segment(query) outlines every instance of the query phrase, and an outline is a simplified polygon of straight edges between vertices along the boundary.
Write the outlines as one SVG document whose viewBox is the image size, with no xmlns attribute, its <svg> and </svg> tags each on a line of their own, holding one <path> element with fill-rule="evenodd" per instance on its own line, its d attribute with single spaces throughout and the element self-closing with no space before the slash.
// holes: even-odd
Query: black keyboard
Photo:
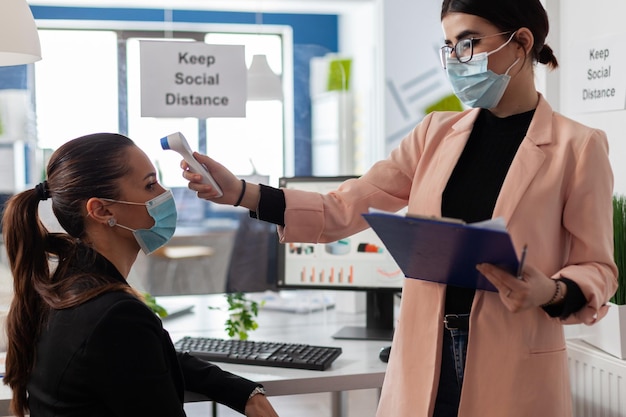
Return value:
<svg viewBox="0 0 626 417">
<path fill-rule="evenodd" d="M 314 346 L 303 344 L 267 342 L 196 337 L 184 337 L 175 343 L 176 350 L 180 352 L 187 352 L 196 357 L 212 362 L 224 362 L 264 366 L 305 369 L 310 370 L 326 370 L 342 352 L 340 347 Z"/>
</svg>

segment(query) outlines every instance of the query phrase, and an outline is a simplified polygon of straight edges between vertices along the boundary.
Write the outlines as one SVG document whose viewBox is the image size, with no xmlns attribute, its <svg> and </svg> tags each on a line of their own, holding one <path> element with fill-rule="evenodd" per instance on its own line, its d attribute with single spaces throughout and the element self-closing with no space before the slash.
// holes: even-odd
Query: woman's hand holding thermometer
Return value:
<svg viewBox="0 0 626 417">
<path fill-rule="evenodd" d="M 203 183 L 211 185 L 218 194 L 216 197 L 222 197 L 223 193 L 220 187 L 211 175 L 207 168 L 193 157 L 193 152 L 183 134 L 179 132 L 175 132 L 165 137 L 161 138 L 161 145 L 164 150 L 172 150 L 178 152 L 188 164 L 190 172 L 201 174 L 203 178 Z"/>
</svg>

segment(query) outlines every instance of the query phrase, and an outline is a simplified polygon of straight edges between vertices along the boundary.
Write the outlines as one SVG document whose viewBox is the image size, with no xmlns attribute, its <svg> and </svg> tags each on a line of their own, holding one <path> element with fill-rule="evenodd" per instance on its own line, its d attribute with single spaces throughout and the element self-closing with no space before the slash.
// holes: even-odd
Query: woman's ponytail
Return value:
<svg viewBox="0 0 626 417">
<path fill-rule="evenodd" d="M 16 195 L 7 202 L 3 218 L 3 233 L 14 282 L 14 294 L 7 321 L 7 346 L 5 383 L 11 387 L 13 393 L 11 409 L 15 415 L 22 417 L 29 411 L 26 386 L 35 361 L 35 348 L 39 334 L 51 311 L 78 305 L 104 292 L 119 290 L 135 294 L 126 283 L 122 283 L 105 274 L 81 273 L 81 265 L 92 265 L 98 255 L 88 244 L 85 203 L 92 197 L 117 199 L 120 191 L 119 180 L 130 172 L 131 168 L 126 161 L 129 148 L 135 146 L 132 140 L 122 135 L 110 133 L 98 133 L 77 138 L 62 145 L 52 154 L 46 170 L 47 180 L 33 188 Z M 49 233 L 38 216 L 39 201 L 52 199 L 52 211 L 64 233 Z"/>
<path fill-rule="evenodd" d="M 7 364 L 4 382 L 12 387 L 13 393 L 12 412 L 21 417 L 27 409 L 26 396 L 26 382 L 33 363 L 35 341 L 47 309 L 37 291 L 37 282 L 47 282 L 50 276 L 46 250 L 46 241 L 48 232 L 40 220 L 38 214 L 40 195 L 37 190 L 31 189 L 13 196 L 6 204 L 3 216 L 3 236 L 14 283 L 13 287 L 14 293 L 7 319 Z"/>
</svg>

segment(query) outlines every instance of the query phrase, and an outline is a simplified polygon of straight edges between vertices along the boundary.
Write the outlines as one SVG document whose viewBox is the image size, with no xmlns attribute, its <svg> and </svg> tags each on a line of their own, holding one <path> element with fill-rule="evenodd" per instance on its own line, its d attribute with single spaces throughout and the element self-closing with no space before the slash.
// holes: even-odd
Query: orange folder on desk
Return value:
<svg viewBox="0 0 626 417">
<path fill-rule="evenodd" d="M 516 275 L 519 262 L 509 234 L 503 227 L 499 229 L 487 227 L 480 223 L 470 224 L 438 218 L 413 217 L 381 212 L 373 212 L 362 215 L 377 234 L 406 277 L 443 283 L 447 285 L 493 291 L 498 291 L 475 267 L 478 263 L 489 263 L 497 265 Z"/>
</svg>

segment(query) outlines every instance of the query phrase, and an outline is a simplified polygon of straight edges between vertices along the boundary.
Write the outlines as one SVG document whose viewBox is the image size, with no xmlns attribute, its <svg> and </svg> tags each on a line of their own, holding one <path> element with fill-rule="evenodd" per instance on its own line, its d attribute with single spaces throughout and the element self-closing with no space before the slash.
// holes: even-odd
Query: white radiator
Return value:
<svg viewBox="0 0 626 417">
<path fill-rule="evenodd" d="M 626 417 L 626 362 L 603 352 L 577 339 L 567 340 L 568 352 L 568 359 L 573 401 L 574 417 Z"/>
</svg>

